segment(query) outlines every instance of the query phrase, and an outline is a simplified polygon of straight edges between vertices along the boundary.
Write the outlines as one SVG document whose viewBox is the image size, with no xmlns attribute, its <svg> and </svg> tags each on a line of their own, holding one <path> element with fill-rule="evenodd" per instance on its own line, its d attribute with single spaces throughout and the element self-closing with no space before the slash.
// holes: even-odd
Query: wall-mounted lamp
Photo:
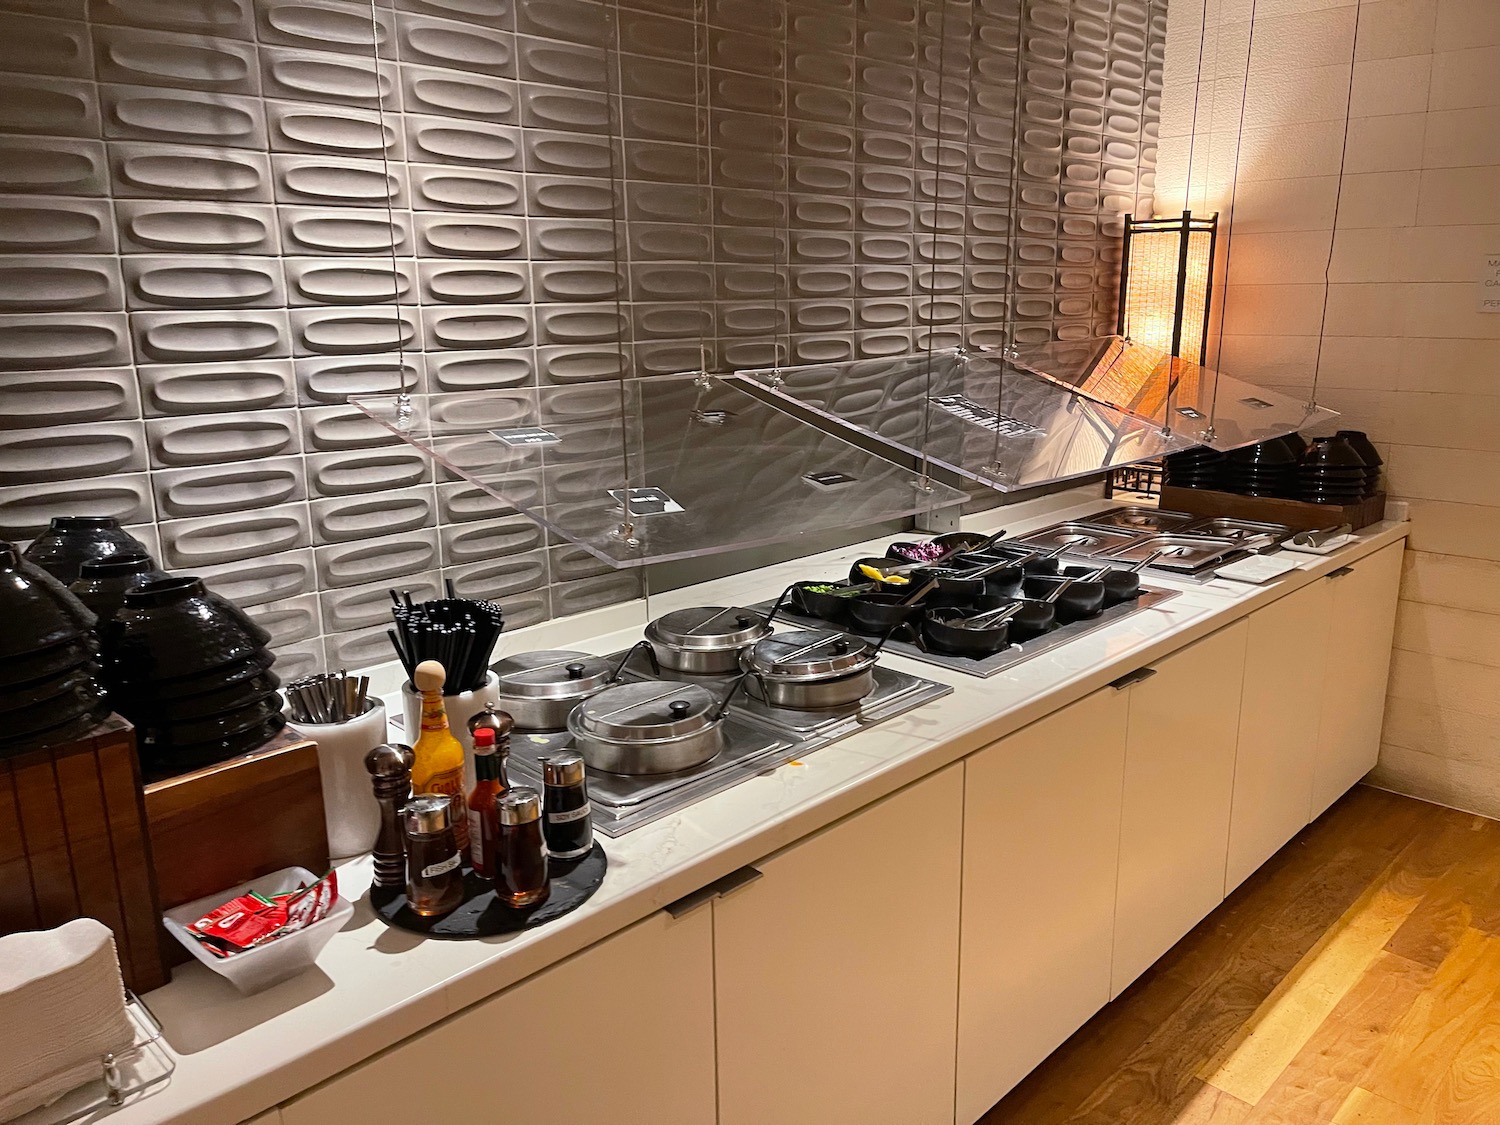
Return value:
<svg viewBox="0 0 1500 1125">
<path fill-rule="evenodd" d="M 1118 335 L 1205 364 L 1212 282 L 1212 266 L 1217 236 L 1217 213 L 1207 218 L 1195 217 L 1187 210 L 1180 217 L 1148 219 L 1125 218 L 1118 324 Z"/>
</svg>

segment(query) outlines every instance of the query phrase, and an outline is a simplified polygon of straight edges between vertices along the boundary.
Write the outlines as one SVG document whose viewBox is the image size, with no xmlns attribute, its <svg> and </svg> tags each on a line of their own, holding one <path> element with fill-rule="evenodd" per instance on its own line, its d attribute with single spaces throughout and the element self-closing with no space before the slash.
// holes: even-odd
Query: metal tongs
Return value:
<svg viewBox="0 0 1500 1125">
<path fill-rule="evenodd" d="M 1292 545 L 1313 548 L 1323 547 L 1332 541 L 1341 537 L 1352 533 L 1352 524 L 1345 523 L 1336 526 L 1320 529 L 1303 531 L 1293 535 L 1290 541 Z"/>
</svg>

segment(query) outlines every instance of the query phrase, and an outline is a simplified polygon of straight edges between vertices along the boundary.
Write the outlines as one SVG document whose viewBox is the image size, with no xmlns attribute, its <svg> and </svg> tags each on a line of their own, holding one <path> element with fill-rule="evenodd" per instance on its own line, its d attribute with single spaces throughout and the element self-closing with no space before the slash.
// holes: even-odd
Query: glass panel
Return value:
<svg viewBox="0 0 1500 1125">
<path fill-rule="evenodd" d="M 1175 452 L 1195 443 L 1193 438 L 1162 433 L 1160 427 L 1084 397 L 1057 382 L 1001 363 L 998 354 L 964 354 L 952 350 L 933 354 L 741 373 L 730 378 L 757 394 L 869 442 L 872 437 L 918 470 L 924 462 L 1004 492 L 1077 477 Z"/>
<path fill-rule="evenodd" d="M 1243 381 L 1188 360 L 1173 357 L 1166 350 L 1116 336 L 1019 347 L 1014 361 L 1019 368 L 1160 426 L 1167 424 L 1196 443 L 1226 451 L 1306 428 L 1339 416 L 1335 412 Z"/>
<path fill-rule="evenodd" d="M 405 416 L 395 395 L 351 399 L 354 405 L 438 462 L 613 566 L 628 567 L 778 542 L 842 527 L 858 527 L 964 502 L 963 492 L 931 481 L 924 490 L 913 472 L 787 415 L 715 378 L 682 374 L 630 381 L 529 389 L 413 396 Z"/>
</svg>

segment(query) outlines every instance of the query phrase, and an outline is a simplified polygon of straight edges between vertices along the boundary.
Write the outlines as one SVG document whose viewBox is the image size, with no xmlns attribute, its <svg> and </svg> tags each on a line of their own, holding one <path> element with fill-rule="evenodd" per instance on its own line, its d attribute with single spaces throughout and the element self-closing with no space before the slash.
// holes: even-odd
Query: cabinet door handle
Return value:
<svg viewBox="0 0 1500 1125">
<path fill-rule="evenodd" d="M 716 898 L 723 897 L 763 877 L 763 872 L 752 866 L 746 865 L 665 906 L 664 910 L 674 918 L 680 918 Z"/>
<path fill-rule="evenodd" d="M 1353 567 L 1347 566 L 1341 566 L 1324 576 L 1328 579 L 1338 579 L 1353 573 Z"/>
<path fill-rule="evenodd" d="M 1142 667 L 1124 675 L 1113 681 L 1108 685 L 1116 690 L 1122 690 L 1152 677 L 1157 674 L 1157 669 L 1150 667 Z"/>
</svg>

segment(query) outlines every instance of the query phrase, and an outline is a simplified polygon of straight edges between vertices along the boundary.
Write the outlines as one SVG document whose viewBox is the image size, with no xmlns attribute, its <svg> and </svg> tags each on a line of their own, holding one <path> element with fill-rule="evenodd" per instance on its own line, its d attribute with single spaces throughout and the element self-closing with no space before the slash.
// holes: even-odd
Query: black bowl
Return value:
<svg viewBox="0 0 1500 1125">
<path fill-rule="evenodd" d="M 115 667 L 105 665 L 105 676 L 112 694 L 120 694 L 138 698 L 149 704 L 192 698 L 222 691 L 264 674 L 274 665 L 275 656 L 268 650 L 261 649 L 245 659 L 191 676 L 165 681 L 152 682 L 140 681 L 121 681 L 113 677 Z"/>
<path fill-rule="evenodd" d="M 923 563 L 932 562 L 947 554 L 951 548 L 945 547 L 936 540 L 929 541 L 894 541 L 886 547 L 886 558 L 907 562 Z M 975 537 L 977 542 L 984 537 Z"/>
<path fill-rule="evenodd" d="M 208 591 L 195 576 L 158 579 L 126 593 L 122 609 L 101 633 L 112 680 L 121 684 L 175 680 L 222 668 L 256 655 L 271 640 L 270 635 L 230 601 Z"/>
<path fill-rule="evenodd" d="M 0 689 L 0 731 L 3 731 L 8 716 L 19 711 L 55 702 L 60 707 L 67 706 L 70 700 L 85 699 L 90 706 L 103 696 L 103 688 L 96 674 L 95 666 L 86 662 L 76 667 L 29 683 Z"/>
<path fill-rule="evenodd" d="M 135 706 L 158 716 L 165 722 L 191 721 L 221 714 L 255 702 L 273 693 L 279 688 L 281 681 L 274 672 L 264 671 L 245 679 L 224 685 L 198 695 L 169 699 L 161 699 L 149 696 L 135 696 Z"/>
<path fill-rule="evenodd" d="M 986 565 L 997 562 L 1019 559 L 1034 552 L 1035 548 L 1015 546 L 1006 546 L 997 544 L 983 552 L 958 556 L 952 561 L 956 563 L 961 562 L 965 564 Z M 1060 564 L 1056 556 L 1044 558 L 1034 558 L 1023 563 L 1024 575 L 1054 575 L 1059 572 Z"/>
<path fill-rule="evenodd" d="M 882 635 L 895 627 L 911 620 L 924 611 L 922 603 L 911 605 L 898 604 L 908 595 L 902 594 L 869 593 L 849 599 L 849 615 L 856 629 L 871 634 Z"/>
<path fill-rule="evenodd" d="M 98 652 L 97 643 L 92 636 L 81 636 L 35 652 L 0 660 L 0 691 L 17 688 L 56 676 L 94 663 Z"/>
<path fill-rule="evenodd" d="M 158 570 L 149 555 L 137 552 L 124 552 L 81 564 L 80 576 L 68 589 L 103 622 L 112 619 L 123 605 L 125 594 L 153 580 L 170 577 L 165 572 Z"/>
<path fill-rule="evenodd" d="M 106 714 L 109 709 L 99 685 L 92 677 L 84 676 L 69 681 L 59 692 L 26 706 L 19 706 L 0 713 L 0 727 L 8 738 L 28 736 L 51 728 L 65 721 L 97 713 L 102 707 Z"/>
<path fill-rule="evenodd" d="M 257 750 L 287 725 L 285 717 L 279 714 L 248 730 L 223 738 L 194 743 L 181 743 L 169 741 L 147 741 L 141 744 L 142 769 L 149 780 L 156 780 L 211 766 Z"/>
<path fill-rule="evenodd" d="M 0 661 L 29 656 L 86 636 L 94 623 L 94 615 L 58 581 L 39 567 L 22 558 L 11 544 L 3 543 L 0 547 L 0 618 L 6 625 L 0 632 Z"/>
<path fill-rule="evenodd" d="M 885 557 L 861 557 L 851 565 L 848 578 L 849 584 L 867 584 L 875 581 L 860 570 L 860 565 L 869 565 L 886 574 L 893 566 L 911 566 L 911 561 Z M 883 584 L 883 588 L 889 590 L 908 589 L 908 585 L 898 583 L 894 584 Z"/>
<path fill-rule="evenodd" d="M 175 744 L 194 743 L 223 739 L 261 725 L 282 711 L 282 698 L 277 692 L 272 691 L 259 699 L 221 713 L 196 719 L 170 720 L 156 713 L 147 713 L 140 716 L 125 715 L 137 726 L 147 731 L 155 741 Z"/>
<path fill-rule="evenodd" d="M 1097 616 L 1103 610 L 1106 593 L 1104 583 L 1097 581 L 1076 581 L 1056 599 L 1058 620 L 1065 624 Z M 1026 593 L 1029 598 L 1044 599 L 1055 591 L 1057 583 L 1064 579 L 1038 576 L 1025 580 Z"/>
<path fill-rule="evenodd" d="M 82 714 L 69 717 L 50 726 L 27 734 L 20 734 L 7 730 L 4 738 L 0 738 L 0 758 L 13 756 L 78 738 L 89 733 L 109 715 L 110 709 L 107 703 L 101 703 L 94 708 Z"/>
<path fill-rule="evenodd" d="M 946 654 L 983 658 L 1005 649 L 1010 643 L 1011 619 L 990 627 L 968 628 L 962 626 L 961 621 L 976 615 L 971 611 L 950 607 L 930 608 L 923 616 L 921 622 L 922 636 L 931 648 Z"/>
<path fill-rule="evenodd" d="M 1300 465 L 1330 468 L 1357 468 L 1363 470 L 1369 468 L 1350 441 L 1337 436 L 1314 437 L 1301 459 Z"/>
<path fill-rule="evenodd" d="M 83 563 L 120 553 L 148 554 L 146 546 L 121 528 L 118 520 L 112 517 L 78 516 L 53 518 L 48 529 L 27 547 L 25 558 L 44 569 L 65 584 L 77 581 Z"/>
<path fill-rule="evenodd" d="M 1281 438 L 1274 438 L 1256 444 L 1242 447 L 1230 451 L 1225 455 L 1230 472 L 1245 466 L 1266 467 L 1287 467 L 1294 466 L 1298 459 L 1298 452 Z"/>
<path fill-rule="evenodd" d="M 794 583 L 789 600 L 794 611 L 835 623 L 841 624 L 848 620 L 848 596 L 844 596 L 814 591 L 808 588 L 814 586 L 828 586 L 839 587 L 839 583 L 809 581 Z"/>
</svg>

